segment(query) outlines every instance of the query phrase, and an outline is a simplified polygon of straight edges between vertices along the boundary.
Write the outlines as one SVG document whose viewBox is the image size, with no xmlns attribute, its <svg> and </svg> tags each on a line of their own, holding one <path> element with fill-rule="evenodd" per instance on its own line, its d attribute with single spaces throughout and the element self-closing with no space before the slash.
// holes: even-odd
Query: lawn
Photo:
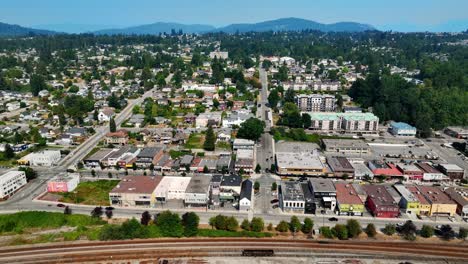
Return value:
<svg viewBox="0 0 468 264">
<path fill-rule="evenodd" d="M 228 142 L 219 142 L 217 143 L 216 144 L 216 149 L 219 150 L 231 150 L 231 144 Z"/>
<path fill-rule="evenodd" d="M 203 149 L 204 137 L 204 135 L 197 133 L 192 133 L 194 134 L 190 134 L 189 138 L 186 143 L 185 146 L 185 148 L 190 149 Z"/>
<path fill-rule="evenodd" d="M 83 182 L 79 183 L 78 187 L 72 192 L 68 193 L 60 193 L 61 197 L 60 202 L 81 204 L 90 205 L 109 205 L 109 198 L 108 193 L 120 182 L 117 180 L 97 180 L 99 181 L 87 182 Z"/>
<path fill-rule="evenodd" d="M 37 211 L 29 211 L 27 212 L 21 212 L 13 214 L 0 215 L 0 234 L 8 232 L 22 233 L 24 229 L 33 228 L 58 228 L 64 226 L 87 226 L 104 224 L 103 220 L 84 215 L 66 215 L 62 213 L 56 213 Z"/>
</svg>

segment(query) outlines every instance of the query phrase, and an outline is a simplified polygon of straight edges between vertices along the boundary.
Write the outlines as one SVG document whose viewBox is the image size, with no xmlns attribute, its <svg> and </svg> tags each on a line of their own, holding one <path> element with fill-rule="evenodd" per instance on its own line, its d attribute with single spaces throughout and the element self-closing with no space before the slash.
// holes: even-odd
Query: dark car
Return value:
<svg viewBox="0 0 468 264">
<path fill-rule="evenodd" d="M 65 205 L 60 203 L 56 205 L 58 206 L 56 207 L 65 207 Z"/>
<path fill-rule="evenodd" d="M 279 207 L 280 206 L 276 204 L 271 207 L 274 209 L 275 209 Z"/>
<path fill-rule="evenodd" d="M 280 201 L 277 199 L 273 199 L 272 201 L 271 199 L 271 204 L 277 203 Z"/>
<path fill-rule="evenodd" d="M 112 207 L 108 206 L 110 207 L 107 207 L 104 209 L 109 210 L 114 210 L 116 208 Z"/>
<path fill-rule="evenodd" d="M 335 217 L 332 217 L 327 220 L 334 222 L 337 222 L 339 220 Z"/>
</svg>

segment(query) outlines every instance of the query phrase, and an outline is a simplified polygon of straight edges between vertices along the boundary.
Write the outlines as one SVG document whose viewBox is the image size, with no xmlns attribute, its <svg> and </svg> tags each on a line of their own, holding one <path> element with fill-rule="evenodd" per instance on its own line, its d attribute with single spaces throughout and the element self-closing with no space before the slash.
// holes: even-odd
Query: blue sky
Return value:
<svg viewBox="0 0 468 264">
<path fill-rule="evenodd" d="M 171 22 L 209 24 L 216 26 L 223 26 L 231 23 L 250 22 L 256 22 L 285 17 L 296 17 L 308 19 L 324 23 L 331 23 L 341 21 L 352 21 L 371 24 L 380 29 L 387 30 L 391 29 L 402 31 L 440 30 L 455 31 L 468 28 L 468 0 L 285 0 L 281 1 L 275 0 L 13 0 L 0 0 L 0 21 L 28 26 L 49 25 L 87 25 L 87 27 L 116 26 L 128 26 L 159 22 Z"/>
</svg>

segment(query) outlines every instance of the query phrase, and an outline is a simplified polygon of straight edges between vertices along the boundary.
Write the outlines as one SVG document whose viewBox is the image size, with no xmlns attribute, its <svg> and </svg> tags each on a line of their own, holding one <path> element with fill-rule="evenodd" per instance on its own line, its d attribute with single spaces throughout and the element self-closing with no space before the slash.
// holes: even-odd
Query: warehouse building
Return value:
<svg viewBox="0 0 468 264">
<path fill-rule="evenodd" d="M 10 197 L 19 189 L 25 185 L 27 184 L 27 182 L 26 175 L 24 171 L 10 171 L 0 176 L 0 199 L 6 199 Z"/>
<path fill-rule="evenodd" d="M 333 173 L 335 177 L 352 178 L 353 178 L 354 174 L 354 168 L 347 159 L 348 158 L 342 157 L 329 157 L 331 158 L 327 158 L 327 162 Z"/>
<path fill-rule="evenodd" d="M 344 154 L 368 154 L 372 151 L 371 150 L 368 144 L 361 140 L 345 139 L 322 139 L 322 143 L 325 149 L 325 151 L 330 152 L 334 152 Z"/>
<path fill-rule="evenodd" d="M 152 194 L 151 203 L 153 206 L 157 206 L 157 204 L 163 204 L 170 200 L 185 200 L 185 193 L 188 185 L 191 179 L 190 177 L 184 177 L 164 176 L 158 185 L 155 189 Z"/>
<path fill-rule="evenodd" d="M 352 185 L 347 183 L 335 183 L 336 192 L 337 196 L 336 198 L 337 202 L 336 209 L 336 213 L 340 215 L 358 216 L 362 216 L 364 212 L 364 204 L 360 198 L 358 194 Z"/>
<path fill-rule="evenodd" d="M 279 205 L 283 212 L 304 213 L 305 205 L 305 200 L 301 184 L 297 182 L 291 181 L 282 181 L 279 187 L 279 199 L 280 203 Z"/>
<path fill-rule="evenodd" d="M 184 202 L 185 202 L 185 206 L 190 207 L 206 207 L 210 199 L 210 186 L 212 175 L 198 175 L 191 178 L 186 190 Z"/>
<path fill-rule="evenodd" d="M 144 176 L 125 176 L 119 183 L 116 187 L 111 190 L 109 194 L 110 204 L 116 206 L 128 207 L 139 206 L 146 207 L 150 207 L 152 195 L 154 191 L 162 179 L 162 177 Z"/>
</svg>

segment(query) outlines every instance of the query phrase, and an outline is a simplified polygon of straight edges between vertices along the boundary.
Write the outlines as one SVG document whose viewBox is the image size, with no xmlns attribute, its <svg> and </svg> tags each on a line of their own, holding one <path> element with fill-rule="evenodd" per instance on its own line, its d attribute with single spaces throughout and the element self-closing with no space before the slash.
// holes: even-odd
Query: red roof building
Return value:
<svg viewBox="0 0 468 264">
<path fill-rule="evenodd" d="M 372 214 L 372 215 L 376 217 L 387 218 L 394 218 L 398 217 L 400 213 L 399 206 L 390 193 L 386 190 L 385 186 L 379 185 L 365 185 L 364 188 L 367 194 L 366 205 L 368 209 Z"/>
<path fill-rule="evenodd" d="M 382 175 L 390 177 L 402 177 L 403 175 L 394 164 L 386 162 L 379 160 L 368 161 L 368 165 L 371 170 L 375 176 L 380 175 Z"/>
</svg>

